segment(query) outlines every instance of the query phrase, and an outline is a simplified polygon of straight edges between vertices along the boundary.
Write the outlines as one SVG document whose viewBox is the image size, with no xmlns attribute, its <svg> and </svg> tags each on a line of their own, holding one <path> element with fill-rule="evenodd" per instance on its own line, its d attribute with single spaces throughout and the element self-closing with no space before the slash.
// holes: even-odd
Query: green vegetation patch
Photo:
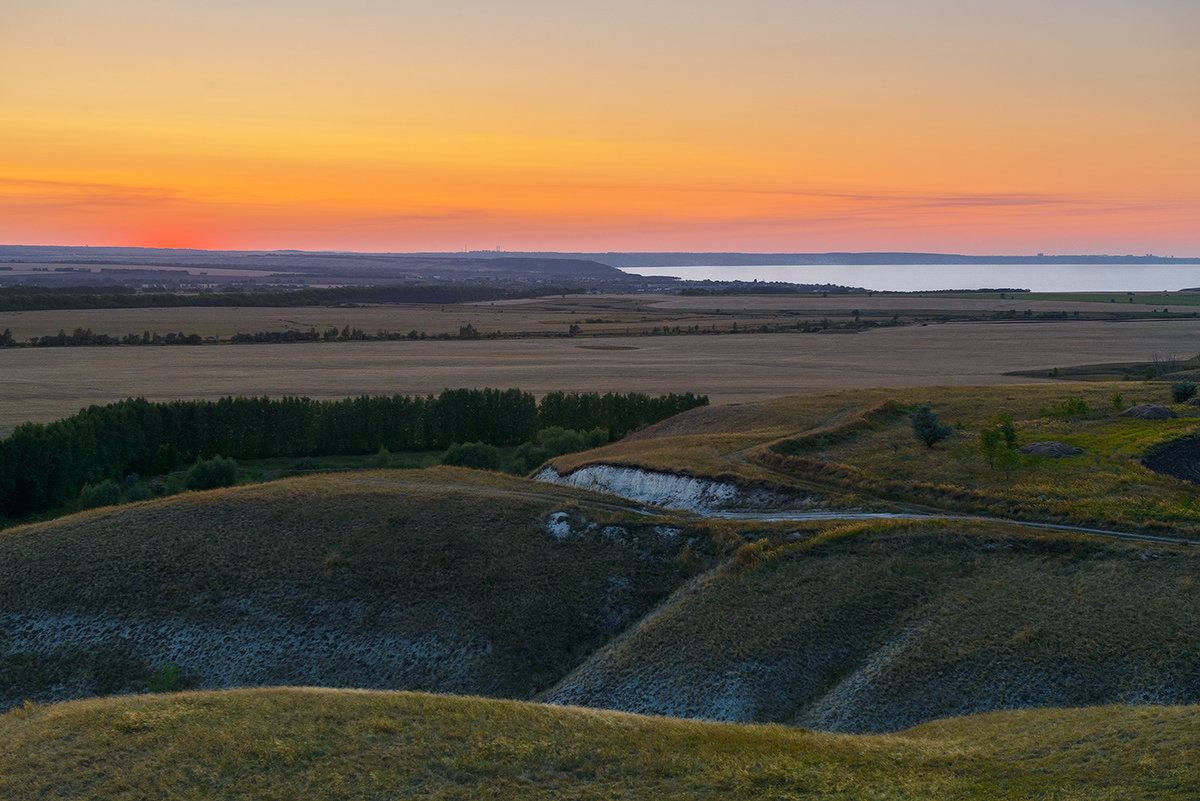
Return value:
<svg viewBox="0 0 1200 801">
<path fill-rule="evenodd" d="M 1200 741 L 1194 736 L 1200 717 L 1197 707 L 1140 708 L 1118 707 L 1005 713 L 933 723 L 898 735 L 849 737 L 768 726 L 745 726 L 670 720 L 512 702 L 400 693 L 276 689 L 97 700 L 18 710 L 0 718 L 0 796 L 11 798 L 65 797 L 111 801 L 148 798 L 319 799 L 436 798 L 606 799 L 611 798 L 701 799 L 821 798 L 826 799 L 1186 799 L 1200 791 Z"/>
</svg>

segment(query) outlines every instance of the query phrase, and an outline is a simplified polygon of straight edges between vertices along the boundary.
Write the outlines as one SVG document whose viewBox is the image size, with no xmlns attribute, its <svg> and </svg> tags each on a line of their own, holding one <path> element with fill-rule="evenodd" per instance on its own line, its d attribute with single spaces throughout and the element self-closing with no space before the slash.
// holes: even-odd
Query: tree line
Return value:
<svg viewBox="0 0 1200 801">
<path fill-rule="evenodd" d="M 323 402 L 304 397 L 265 398 L 226 397 L 216 401 L 152 402 L 139 398 L 83 409 L 77 415 L 49 424 L 23 424 L 0 443 L 0 518 L 15 518 L 66 505 L 85 485 L 121 479 L 131 473 L 154 475 L 168 472 L 181 465 L 219 455 L 240 459 L 372 453 L 382 448 L 392 451 L 443 450 L 456 443 L 479 442 L 507 448 L 535 440 L 539 431 L 555 427 L 578 430 L 605 429 L 611 439 L 708 402 L 707 396 L 674 393 L 653 397 L 639 393 L 615 394 L 551 392 L 539 403 L 530 392 L 492 389 L 449 389 L 436 396 L 365 396 Z"/>
<path fill-rule="evenodd" d="M 344 287 L 262 291 L 203 291 L 198 293 L 144 292 L 121 286 L 48 288 L 23 286 L 0 287 L 0 312 L 69 309 L 193 307 L 279 307 L 330 306 L 342 304 L 386 303 L 450 304 L 489 301 L 579 291 L 572 288 L 539 287 L 535 291 L 475 285 L 416 284 L 412 285 Z"/>
</svg>

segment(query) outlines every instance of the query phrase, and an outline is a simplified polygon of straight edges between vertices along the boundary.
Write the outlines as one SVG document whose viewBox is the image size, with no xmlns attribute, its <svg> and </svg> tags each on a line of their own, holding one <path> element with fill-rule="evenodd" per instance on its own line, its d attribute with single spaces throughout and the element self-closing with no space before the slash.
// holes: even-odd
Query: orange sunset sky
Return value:
<svg viewBox="0 0 1200 801">
<path fill-rule="evenodd" d="M 423 250 L 908 250 L 1008 254 L 1039 252 L 1200 255 L 1200 3 L 1195 0 L 838 0 L 640 0 L 542 0 L 407 2 L 275 0 L 0 0 L 0 243 L 121 245 L 252 249 Z"/>
</svg>

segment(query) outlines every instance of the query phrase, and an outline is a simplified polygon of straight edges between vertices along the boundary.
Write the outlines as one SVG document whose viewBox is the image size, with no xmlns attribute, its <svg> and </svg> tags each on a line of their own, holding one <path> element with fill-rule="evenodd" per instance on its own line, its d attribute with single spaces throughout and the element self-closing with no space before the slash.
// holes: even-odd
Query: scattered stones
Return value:
<svg viewBox="0 0 1200 801">
<path fill-rule="evenodd" d="M 1021 447 L 1018 452 L 1022 454 L 1028 454 L 1050 458 L 1063 458 L 1076 456 L 1082 453 L 1084 449 L 1056 441 L 1044 441 L 1029 444 Z"/>
<path fill-rule="evenodd" d="M 1177 416 L 1170 408 L 1157 404 L 1140 404 L 1132 407 L 1120 413 L 1119 416 L 1147 420 L 1160 420 L 1173 418 Z"/>
</svg>

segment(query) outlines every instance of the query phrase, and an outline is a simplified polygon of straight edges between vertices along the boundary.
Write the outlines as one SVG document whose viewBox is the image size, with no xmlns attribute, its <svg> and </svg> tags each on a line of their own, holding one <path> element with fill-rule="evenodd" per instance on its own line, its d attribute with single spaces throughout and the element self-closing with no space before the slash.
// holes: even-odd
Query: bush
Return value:
<svg viewBox="0 0 1200 801">
<path fill-rule="evenodd" d="M 172 692 L 180 688 L 180 667 L 173 662 L 167 661 L 155 670 L 147 681 L 146 687 L 149 692 L 159 693 Z"/>
<path fill-rule="evenodd" d="M 368 460 L 369 466 L 376 468 L 386 468 L 390 467 L 392 459 L 391 453 L 385 446 L 381 445 L 379 451 Z"/>
<path fill-rule="evenodd" d="M 315 471 L 320 469 L 320 464 L 317 459 L 311 456 L 305 456 L 298 460 L 294 465 L 294 469 L 300 471 Z"/>
<path fill-rule="evenodd" d="M 1041 408 L 1039 411 L 1042 416 L 1051 417 L 1061 417 L 1082 416 L 1087 415 L 1090 411 L 1090 407 L 1082 396 L 1076 396 L 1068 399 L 1060 403 L 1056 403 L 1047 408 Z"/>
<path fill-rule="evenodd" d="M 128 501 L 132 502 L 148 500 L 154 497 L 154 493 L 147 485 L 139 483 L 131 487 L 128 491 L 126 496 Z"/>
<path fill-rule="evenodd" d="M 514 453 L 514 470 L 519 473 L 528 473 L 534 470 L 552 456 L 546 449 L 528 441 L 518 446 Z"/>
<path fill-rule="evenodd" d="M 439 462 L 445 465 L 453 465 L 479 469 L 498 470 L 501 465 L 501 455 L 499 449 L 494 446 L 479 442 L 461 444 L 457 443 L 451 445 Z"/>
<path fill-rule="evenodd" d="M 218 455 L 208 460 L 198 460 L 187 472 L 184 483 L 185 487 L 190 490 L 199 490 L 230 486 L 236 483 L 237 475 L 237 468 L 236 461 L 232 459 L 227 459 Z"/>
<path fill-rule="evenodd" d="M 557 427 L 553 427 L 539 431 L 538 440 L 542 448 L 552 456 L 581 451 L 587 448 L 585 436 L 576 430 L 567 430 Z"/>
<path fill-rule="evenodd" d="M 1172 383 L 1171 388 L 1171 393 L 1172 397 L 1176 403 L 1184 403 L 1195 395 L 1197 391 L 1197 385 L 1193 382 L 1185 380 L 1181 380 Z"/>
<path fill-rule="evenodd" d="M 922 404 L 912 413 L 912 423 L 914 436 L 928 448 L 932 448 L 935 443 L 949 437 L 953 432 L 953 428 L 942 424 L 938 417 L 929 404 Z"/>
<path fill-rule="evenodd" d="M 990 466 L 1008 470 L 1016 464 L 1016 450 L 1018 438 L 1011 414 L 1003 413 L 994 418 L 991 425 L 980 430 L 980 450 L 987 460 Z"/>
<path fill-rule="evenodd" d="M 102 506 L 114 505 L 120 502 L 121 487 L 112 479 L 108 479 L 95 485 L 87 484 L 81 490 L 76 503 L 80 509 L 87 509 Z"/>
</svg>

